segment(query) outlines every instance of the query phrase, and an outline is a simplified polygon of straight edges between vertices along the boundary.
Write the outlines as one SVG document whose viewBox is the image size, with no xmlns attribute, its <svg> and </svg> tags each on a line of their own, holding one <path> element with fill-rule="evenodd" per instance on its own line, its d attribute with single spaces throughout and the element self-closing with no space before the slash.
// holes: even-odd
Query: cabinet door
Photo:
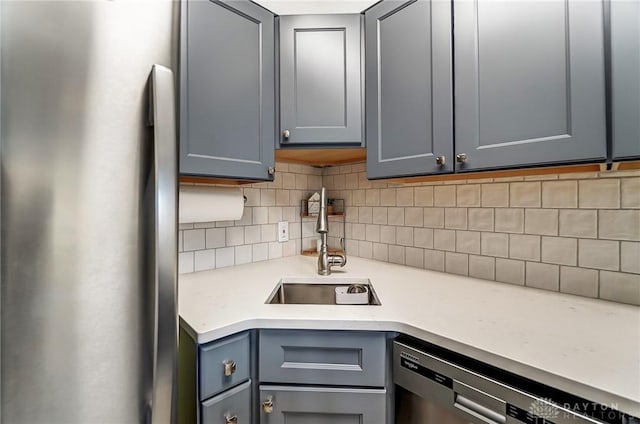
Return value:
<svg viewBox="0 0 640 424">
<path fill-rule="evenodd" d="M 180 109 L 181 113 L 181 174 L 263 180 L 272 179 L 268 169 L 274 166 L 275 109 L 274 16 L 266 10 L 248 1 L 195 1 L 184 2 L 182 28 Z"/>
<path fill-rule="evenodd" d="M 246 383 L 225 392 L 202 403 L 202 424 L 251 424 L 251 381 L 247 381 Z"/>
<path fill-rule="evenodd" d="M 640 3 L 636 0 L 612 0 L 610 4 L 611 30 L 612 125 L 613 159 L 640 157 Z"/>
<path fill-rule="evenodd" d="M 386 391 L 382 389 L 347 389 L 323 387 L 260 386 L 260 400 L 262 404 L 260 420 L 260 424 L 311 424 L 315 423 L 332 424 L 385 424 L 386 418 Z M 264 403 L 270 401 L 273 406 L 272 412 L 268 413 Z"/>
<path fill-rule="evenodd" d="M 450 0 L 433 0 L 429 1 L 383 1 L 365 12 L 366 77 L 367 143 L 367 169 L 369 178 L 420 175 L 453 171 L 453 139 L 451 5 Z"/>
<path fill-rule="evenodd" d="M 457 154 L 466 154 L 455 167 L 460 171 L 605 159 L 606 153 L 603 1 L 549 0 L 545 1 L 527 0 L 454 0 L 455 88 L 455 142 Z"/>
<path fill-rule="evenodd" d="M 362 143 L 361 66 L 361 42 L 360 15 L 307 15 L 303 16 L 284 16 L 280 18 L 280 81 L 281 145 L 304 144 L 345 144 L 358 147 Z"/>
</svg>

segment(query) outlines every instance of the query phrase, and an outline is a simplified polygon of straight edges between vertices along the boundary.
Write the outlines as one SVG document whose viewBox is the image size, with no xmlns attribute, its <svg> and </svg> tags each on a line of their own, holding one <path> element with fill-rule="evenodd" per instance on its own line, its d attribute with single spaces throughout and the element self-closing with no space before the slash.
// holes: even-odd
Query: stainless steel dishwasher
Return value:
<svg viewBox="0 0 640 424">
<path fill-rule="evenodd" d="M 564 392 L 512 375 L 515 382 L 495 379 L 487 375 L 497 374 L 498 378 L 510 374 L 473 360 L 456 360 L 464 357 L 458 354 L 440 355 L 425 351 L 430 349 L 395 341 L 393 349 L 393 380 L 396 385 L 395 424 L 498 424 L 513 423 L 542 424 L 599 424 L 603 423 L 618 424 L 640 424 L 640 420 L 597 404 L 565 398 L 559 401 L 548 396 L 549 391 L 553 394 Z M 576 405 L 588 405 L 583 413 L 574 411 Z M 545 396 L 533 394 L 540 387 Z"/>
</svg>

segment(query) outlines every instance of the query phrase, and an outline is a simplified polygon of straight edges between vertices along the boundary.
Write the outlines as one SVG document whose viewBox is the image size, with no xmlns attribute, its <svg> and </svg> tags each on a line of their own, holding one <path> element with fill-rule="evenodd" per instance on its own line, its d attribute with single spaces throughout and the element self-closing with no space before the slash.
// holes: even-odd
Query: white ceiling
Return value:
<svg viewBox="0 0 640 424">
<path fill-rule="evenodd" d="M 380 0 L 253 0 L 257 3 L 278 15 L 320 14 L 340 14 L 359 13 Z"/>
</svg>

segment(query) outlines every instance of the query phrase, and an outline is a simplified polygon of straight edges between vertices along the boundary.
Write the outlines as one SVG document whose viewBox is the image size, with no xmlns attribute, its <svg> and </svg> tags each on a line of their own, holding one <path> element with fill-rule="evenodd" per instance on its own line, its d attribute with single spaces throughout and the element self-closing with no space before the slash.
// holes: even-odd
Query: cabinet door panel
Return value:
<svg viewBox="0 0 640 424">
<path fill-rule="evenodd" d="M 240 1 L 188 1 L 186 5 L 186 17 L 183 23 L 181 102 L 181 174 L 255 179 L 271 179 L 267 169 L 274 164 L 275 108 L 274 35 L 274 18 L 271 13 L 252 3 Z"/>
<path fill-rule="evenodd" d="M 354 389 L 323 387 L 260 386 L 261 403 L 269 399 L 273 402 L 273 412 L 269 413 L 261 412 L 261 424 L 314 424 L 318 423 L 329 424 L 384 424 L 386 419 L 386 391 L 382 389 Z"/>
<path fill-rule="evenodd" d="M 361 68 L 360 53 L 360 15 L 309 15 L 307 16 L 284 16 L 280 18 L 280 87 L 281 129 L 290 131 L 290 137 L 281 136 L 281 144 L 312 144 L 337 143 L 357 145 L 362 144 Z"/>
<path fill-rule="evenodd" d="M 202 403 L 202 424 L 227 424 L 231 418 L 235 416 L 237 424 L 251 424 L 251 381 L 247 381 L 246 383 L 225 392 Z"/>
<path fill-rule="evenodd" d="M 640 157 L 640 13 L 640 2 L 632 0 L 612 0 L 610 5 L 611 27 L 612 107 L 612 120 L 613 154 L 614 159 L 631 158 Z"/>
<path fill-rule="evenodd" d="M 365 15 L 367 134 L 367 166 L 369 178 L 378 178 L 448 172 L 453 170 L 452 58 L 451 31 L 451 2 L 446 0 L 431 1 L 381 2 L 367 11 Z M 444 165 L 437 164 L 436 156 L 444 156 Z"/>
<path fill-rule="evenodd" d="M 455 29 L 455 135 L 456 153 L 466 153 L 467 160 L 457 165 L 458 171 L 603 159 L 606 155 L 603 4 L 599 1 L 550 0 L 542 2 L 530 0 L 516 1 L 462 0 L 454 3 Z"/>
</svg>

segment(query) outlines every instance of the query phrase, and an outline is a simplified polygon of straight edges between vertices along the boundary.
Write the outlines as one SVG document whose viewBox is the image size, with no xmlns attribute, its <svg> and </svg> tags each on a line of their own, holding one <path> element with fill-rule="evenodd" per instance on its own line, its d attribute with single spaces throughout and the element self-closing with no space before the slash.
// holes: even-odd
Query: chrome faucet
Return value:
<svg viewBox="0 0 640 424">
<path fill-rule="evenodd" d="M 342 267 L 346 265 L 347 259 L 345 254 L 340 254 L 330 255 L 328 252 L 327 242 L 328 226 L 327 199 L 325 187 L 322 187 L 321 192 L 319 213 L 316 228 L 316 232 L 320 234 L 321 239 L 321 243 L 318 260 L 318 275 L 327 275 L 331 274 L 331 267 L 335 265 Z"/>
</svg>

